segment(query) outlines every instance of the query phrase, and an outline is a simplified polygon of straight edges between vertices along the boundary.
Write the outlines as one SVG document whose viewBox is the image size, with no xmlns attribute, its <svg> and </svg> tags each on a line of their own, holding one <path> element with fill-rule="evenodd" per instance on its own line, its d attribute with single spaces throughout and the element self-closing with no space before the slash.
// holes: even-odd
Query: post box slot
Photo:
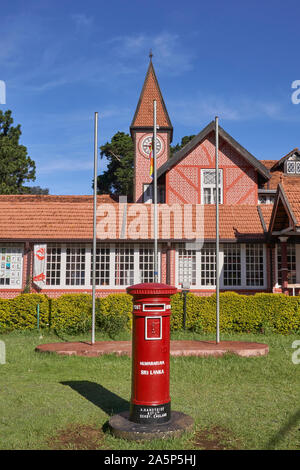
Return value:
<svg viewBox="0 0 300 470">
<path fill-rule="evenodd" d="M 147 311 L 164 312 L 165 310 L 165 304 L 143 304 L 143 311 Z"/>
</svg>

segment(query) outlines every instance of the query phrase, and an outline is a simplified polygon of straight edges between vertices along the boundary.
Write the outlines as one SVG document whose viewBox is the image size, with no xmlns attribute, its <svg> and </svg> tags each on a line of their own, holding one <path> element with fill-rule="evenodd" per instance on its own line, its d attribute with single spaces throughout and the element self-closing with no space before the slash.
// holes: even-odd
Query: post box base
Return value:
<svg viewBox="0 0 300 470">
<path fill-rule="evenodd" d="M 192 431 L 194 423 L 193 418 L 181 412 L 172 411 L 170 420 L 166 423 L 160 424 L 143 424 L 135 423 L 130 420 L 130 415 L 129 410 L 115 415 L 109 420 L 109 427 L 111 431 L 116 437 L 131 440 L 147 440 L 156 438 L 158 439 L 162 439 L 174 437 L 178 437 L 185 432 Z"/>
<path fill-rule="evenodd" d="M 130 420 L 135 423 L 148 425 L 157 424 L 162 424 L 170 421 L 171 417 L 171 402 L 155 406 L 140 405 L 134 404 L 130 404 Z"/>
</svg>

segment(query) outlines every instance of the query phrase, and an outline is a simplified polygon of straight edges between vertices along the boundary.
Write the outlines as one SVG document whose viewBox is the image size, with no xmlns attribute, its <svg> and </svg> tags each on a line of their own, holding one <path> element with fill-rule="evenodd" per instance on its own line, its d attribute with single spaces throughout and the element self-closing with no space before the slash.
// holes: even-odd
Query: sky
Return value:
<svg viewBox="0 0 300 470">
<path fill-rule="evenodd" d="M 26 146 L 30 157 L 36 162 L 36 181 L 29 184 L 49 188 L 50 194 L 92 194 L 94 138 L 94 112 L 99 112 L 98 143 L 103 146 L 118 131 L 128 133 L 148 67 L 150 48 L 153 53 L 153 64 L 174 130 L 173 144 L 179 143 L 184 135 L 196 134 L 218 115 L 220 125 L 258 159 L 279 159 L 295 147 L 300 147 L 300 104 L 292 103 L 293 82 L 300 79 L 299 23 L 300 17 L 300 0 L 245 1 L 157 0 L 84 0 L 25 0 L 1 1 L 0 33 L 0 80 L 6 84 L 6 104 L 0 104 L 1 111 L 12 110 L 15 125 L 20 123 L 22 132 L 21 143 Z M 99 174 L 106 169 L 106 161 L 98 158 Z"/>
</svg>

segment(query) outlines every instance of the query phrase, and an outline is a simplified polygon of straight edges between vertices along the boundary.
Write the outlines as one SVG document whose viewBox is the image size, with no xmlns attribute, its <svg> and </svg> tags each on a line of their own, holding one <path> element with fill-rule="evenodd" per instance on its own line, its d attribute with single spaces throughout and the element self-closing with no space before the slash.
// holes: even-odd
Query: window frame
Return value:
<svg viewBox="0 0 300 470">
<path fill-rule="evenodd" d="M 204 190 L 209 188 L 211 193 L 212 201 L 214 197 L 213 193 L 216 186 L 215 183 L 207 184 L 209 183 L 204 183 L 204 176 L 205 172 L 212 174 L 213 172 L 215 175 L 215 169 L 207 168 L 202 168 L 201 171 L 201 203 L 207 205 L 215 204 L 215 202 L 207 203 L 204 202 Z M 219 170 L 219 181 L 220 179 L 219 185 L 219 189 L 220 199 L 219 204 L 223 204 L 223 170 L 221 167 Z"/>
<path fill-rule="evenodd" d="M 52 285 L 48 284 L 47 283 L 43 289 L 56 290 L 77 290 L 90 291 L 92 288 L 92 244 L 90 243 L 71 244 L 65 243 L 57 243 L 57 246 L 60 246 L 61 250 L 61 262 L 60 284 Z M 134 251 L 133 256 L 133 285 L 141 282 L 139 267 L 140 265 L 139 253 L 141 248 L 147 246 L 147 248 L 151 246 L 150 242 L 141 243 L 129 242 L 120 242 L 115 243 L 104 242 L 97 243 L 97 248 L 104 246 L 108 246 L 110 251 L 109 256 L 110 261 L 109 272 L 109 283 L 105 285 L 96 284 L 96 289 L 105 289 L 124 290 L 132 284 L 129 284 L 117 285 L 115 277 L 116 259 L 116 249 L 117 245 L 127 245 L 132 246 Z M 80 245 L 85 247 L 85 273 L 84 284 L 80 285 L 74 285 L 66 284 L 66 253 L 68 245 Z M 158 248 L 158 278 L 160 283 L 161 275 L 161 247 L 159 243 Z M 47 254 L 46 256 L 46 266 L 47 264 Z M 154 243 L 153 245 L 153 252 L 154 250 Z"/>
<path fill-rule="evenodd" d="M 220 285 L 220 289 L 225 290 L 262 290 L 266 289 L 267 285 L 266 255 L 266 245 L 262 244 L 263 252 L 263 285 L 259 286 L 247 285 L 246 272 L 246 243 L 236 244 L 240 247 L 241 271 L 241 285 L 224 285 L 224 246 L 232 243 L 222 243 L 220 245 L 219 269 Z M 201 250 L 196 250 L 196 284 L 191 285 L 191 289 L 198 290 L 214 291 L 217 287 L 214 285 L 202 285 L 201 266 L 201 251 L 210 243 L 208 242 L 203 244 L 203 246 Z M 175 269 L 175 284 L 177 288 L 182 288 L 179 277 L 179 248 L 184 242 L 176 244 Z M 254 242 L 249 245 L 256 245 Z M 211 244 L 215 246 L 215 242 Z M 235 244 L 233 241 L 232 244 Z"/>
</svg>

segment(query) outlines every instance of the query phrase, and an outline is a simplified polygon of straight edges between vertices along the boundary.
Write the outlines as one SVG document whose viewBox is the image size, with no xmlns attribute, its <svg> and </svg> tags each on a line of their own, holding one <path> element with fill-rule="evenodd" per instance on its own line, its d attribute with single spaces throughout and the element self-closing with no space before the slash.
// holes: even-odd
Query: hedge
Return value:
<svg viewBox="0 0 300 470">
<path fill-rule="evenodd" d="M 37 329 L 37 304 L 40 312 L 39 323 L 40 328 L 45 328 L 72 333 L 85 332 L 91 329 L 92 297 L 88 294 L 65 294 L 55 299 L 51 299 L 41 294 L 23 294 L 11 299 L 0 299 L 0 332 L 10 331 L 16 329 Z M 300 296 L 290 297 L 283 294 L 266 294 L 242 295 L 232 292 L 220 293 L 220 330 L 224 332 L 264 332 L 269 331 L 284 334 L 300 332 Z M 127 294 L 110 294 L 106 298 L 96 298 L 96 326 L 98 330 L 105 331 L 112 337 L 121 331 L 132 329 L 132 297 Z M 202 297 L 187 293 L 186 329 L 198 332 L 211 333 L 215 332 L 216 326 L 216 295 Z M 172 314 L 171 319 L 171 331 L 182 329 L 183 321 L 183 297 L 180 292 L 171 297 Z"/>
</svg>

